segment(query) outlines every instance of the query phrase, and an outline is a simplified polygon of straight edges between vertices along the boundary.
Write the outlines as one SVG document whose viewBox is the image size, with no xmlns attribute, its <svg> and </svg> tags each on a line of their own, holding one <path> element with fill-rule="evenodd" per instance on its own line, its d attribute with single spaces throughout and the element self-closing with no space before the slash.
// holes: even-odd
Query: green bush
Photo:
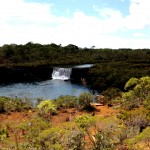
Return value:
<svg viewBox="0 0 150 150">
<path fill-rule="evenodd" d="M 143 104 L 144 104 L 145 108 L 148 108 L 146 109 L 150 110 L 150 93 L 146 99 Z"/>
<path fill-rule="evenodd" d="M 122 107 L 125 109 L 130 110 L 136 108 L 140 107 L 139 106 L 147 103 L 149 106 L 148 102 L 149 104 L 150 90 L 150 77 L 148 76 L 144 77 L 143 77 L 139 79 L 135 78 L 131 78 L 127 83 L 126 82 L 125 89 L 131 89 L 127 92 L 123 93 L 122 97 L 123 99 Z"/>
<path fill-rule="evenodd" d="M 73 108 L 78 107 L 78 101 L 77 97 L 73 96 L 66 95 L 68 96 L 61 96 L 58 98 L 54 100 L 54 102 L 57 106 L 57 108 Z"/>
<path fill-rule="evenodd" d="M 125 126 L 126 126 L 128 134 L 128 138 L 129 136 L 130 138 L 134 137 L 134 136 L 139 134 L 143 128 L 146 128 L 150 120 L 149 115 L 149 111 L 147 109 L 140 107 L 142 108 L 138 108 L 130 111 L 122 111 L 119 116 L 119 117 L 122 121 Z"/>
<path fill-rule="evenodd" d="M 0 97 L 0 112 L 4 112 L 5 111 L 4 106 L 6 99 L 5 97 Z"/>
<path fill-rule="evenodd" d="M 39 114 L 44 116 L 47 115 L 51 115 L 55 113 L 56 113 L 56 109 L 57 109 L 56 105 L 54 104 L 55 103 L 50 100 L 43 100 L 45 101 L 41 101 L 39 105 L 37 107 L 39 110 Z"/>
<path fill-rule="evenodd" d="M 19 129 L 24 133 L 25 137 L 27 140 L 29 144 L 27 144 L 31 146 L 29 147 L 39 148 L 39 140 L 38 138 L 40 133 L 45 130 L 49 128 L 51 126 L 49 122 L 48 122 L 44 119 L 40 117 L 36 117 L 32 119 L 28 121 L 27 121 L 19 126 Z"/>
<path fill-rule="evenodd" d="M 79 100 L 79 106 L 84 110 L 91 111 L 95 110 L 93 106 L 91 106 L 91 102 L 93 102 L 94 96 L 90 93 L 81 93 L 78 98 Z"/>
<path fill-rule="evenodd" d="M 0 97 L 0 112 L 5 112 L 20 111 L 27 110 L 32 108 L 32 103 L 29 99 L 25 98 L 24 99 L 16 98 L 4 97 Z"/>
<path fill-rule="evenodd" d="M 93 149 L 94 150 L 114 150 L 115 149 L 115 145 L 113 144 L 112 140 L 109 136 L 109 133 L 104 132 L 106 133 L 102 132 L 99 131 L 96 135 L 95 138 L 95 145 Z"/>
<path fill-rule="evenodd" d="M 78 126 L 83 129 L 86 129 L 92 125 L 95 121 L 94 122 L 94 117 L 91 116 L 91 115 L 85 114 L 87 115 L 83 115 L 76 117 L 74 121 L 75 121 L 75 124 L 76 122 Z"/>
<path fill-rule="evenodd" d="M 43 148 L 45 149 L 43 150 L 55 149 L 57 148 L 59 150 L 64 150 L 63 145 L 62 147 L 63 140 L 62 142 L 62 137 L 64 133 L 64 130 L 58 127 L 54 127 L 50 128 L 46 130 L 45 130 L 40 133 L 38 138 L 40 147 Z"/>
<path fill-rule="evenodd" d="M 3 128 L 0 130 L 0 141 L 2 141 L 7 138 L 9 137 L 8 132 L 6 128 L 7 127 Z"/>
<path fill-rule="evenodd" d="M 150 142 L 149 144 L 150 138 L 150 127 L 147 127 L 147 128 L 143 130 L 144 131 L 134 137 L 130 139 L 128 139 L 125 141 L 128 146 L 128 147 L 132 147 L 134 149 L 138 149 L 136 150 L 140 149 L 139 147 L 139 143 L 140 144 L 145 147 L 142 148 L 141 149 L 150 148 Z M 141 143 L 142 141 L 142 145 Z M 144 143 L 146 144 L 143 144 Z"/>
<path fill-rule="evenodd" d="M 104 97 L 104 104 L 106 104 L 110 106 L 114 105 L 113 104 L 113 100 L 117 97 L 119 96 L 120 98 L 121 94 L 120 95 L 121 91 L 117 88 L 108 88 L 108 89 L 104 91 L 101 93 Z"/>
</svg>

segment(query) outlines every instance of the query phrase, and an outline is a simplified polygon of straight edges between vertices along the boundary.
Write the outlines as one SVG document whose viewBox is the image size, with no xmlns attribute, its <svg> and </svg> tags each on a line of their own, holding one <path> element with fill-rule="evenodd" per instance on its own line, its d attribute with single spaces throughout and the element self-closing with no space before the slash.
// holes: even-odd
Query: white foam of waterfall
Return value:
<svg viewBox="0 0 150 150">
<path fill-rule="evenodd" d="M 54 68 L 53 71 L 52 75 L 52 79 L 66 80 L 69 80 L 70 78 L 71 73 L 72 69 L 70 68 Z"/>
</svg>

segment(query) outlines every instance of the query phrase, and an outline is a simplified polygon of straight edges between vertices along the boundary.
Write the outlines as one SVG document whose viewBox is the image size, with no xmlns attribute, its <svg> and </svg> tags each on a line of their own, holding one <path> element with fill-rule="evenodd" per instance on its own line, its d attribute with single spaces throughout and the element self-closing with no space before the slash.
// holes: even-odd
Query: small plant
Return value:
<svg viewBox="0 0 150 150">
<path fill-rule="evenodd" d="M 44 116 L 47 115 L 51 115 L 55 113 L 56 113 L 56 109 L 57 109 L 56 105 L 50 100 L 45 100 L 41 102 L 40 103 L 37 107 L 39 110 L 39 114 Z"/>
<path fill-rule="evenodd" d="M 27 121 L 19 126 L 19 128 L 22 132 L 22 133 L 28 141 L 29 144 L 27 144 L 31 146 L 30 147 L 38 148 L 39 146 L 39 141 L 38 143 L 39 139 L 38 138 L 40 133 L 45 130 L 49 128 L 50 126 L 50 125 L 44 118 L 38 117 L 36 117 L 32 119 L 28 121 Z"/>
<path fill-rule="evenodd" d="M 94 150 L 114 150 L 115 149 L 115 145 L 114 145 L 112 140 L 109 136 L 109 133 L 105 132 L 103 132 L 100 131 L 96 134 L 95 139 L 95 145 L 93 149 Z"/>
<path fill-rule="evenodd" d="M 122 107 L 125 109 L 129 110 L 140 107 L 140 105 L 147 104 L 145 105 L 149 105 L 150 89 L 150 77 L 148 76 L 144 77 L 143 77 L 139 79 L 135 78 L 131 78 L 126 84 L 125 86 L 125 90 L 130 89 L 128 92 L 123 93 L 122 98 L 123 96 L 123 102 Z"/>
<path fill-rule="evenodd" d="M 66 133 L 67 137 L 67 141 L 65 146 L 67 149 L 74 150 L 82 150 L 80 149 L 84 150 L 85 148 L 84 133 L 76 129 L 72 129 L 69 133 Z"/>
<path fill-rule="evenodd" d="M 111 106 L 113 105 L 113 101 L 116 97 L 120 96 L 119 97 L 121 96 L 120 92 L 122 92 L 117 88 L 108 88 L 108 89 L 104 91 L 101 93 L 104 97 L 104 104 L 108 104 L 106 105 Z"/>
<path fill-rule="evenodd" d="M 90 93 L 81 93 L 78 98 L 79 100 L 79 104 L 82 109 L 82 110 L 93 111 L 95 110 L 93 106 L 91 105 L 91 101 L 92 103 L 94 98 L 93 95 Z"/>
<path fill-rule="evenodd" d="M 126 140 L 126 144 L 129 144 L 127 145 L 131 147 L 135 148 L 133 147 L 138 147 L 139 143 L 140 144 L 144 146 L 143 149 L 146 148 L 150 148 L 150 127 L 147 127 L 147 128 L 143 130 L 144 131 L 134 137 L 130 139 L 128 139 Z M 141 142 L 144 142 L 146 144 L 141 144 Z"/>
<path fill-rule="evenodd" d="M 73 96 L 66 95 L 68 96 L 61 96 L 58 98 L 54 100 L 54 102 L 57 106 L 57 108 L 73 108 L 78 107 L 78 101 L 77 97 Z"/>
<path fill-rule="evenodd" d="M 29 99 L 25 98 L 24 99 L 16 98 L 4 97 L 0 97 L 0 112 L 9 112 L 18 111 L 18 112 L 20 111 L 27 110 L 32 108 L 32 103 Z"/>
<path fill-rule="evenodd" d="M 4 108 L 4 104 L 6 100 L 5 97 L 0 97 L 0 112 L 4 112 L 5 111 Z"/>
<path fill-rule="evenodd" d="M 46 150 L 51 149 L 55 149 L 57 148 L 58 150 L 62 150 L 64 149 L 62 145 L 63 141 L 62 143 L 62 139 L 61 139 L 64 133 L 64 130 L 61 128 L 57 127 L 53 127 L 48 129 L 47 129 L 43 131 L 40 133 L 38 138 L 40 147 L 46 149 Z"/>
<path fill-rule="evenodd" d="M 7 127 L 3 128 L 0 130 L 0 141 L 2 141 L 8 137 L 9 137 L 8 132 L 6 128 Z"/>
<path fill-rule="evenodd" d="M 90 115 L 86 115 L 88 114 L 80 116 L 79 115 L 76 119 L 75 117 L 75 124 L 76 122 L 78 126 L 83 129 L 86 129 L 91 126 L 94 122 L 94 118 Z"/>
</svg>

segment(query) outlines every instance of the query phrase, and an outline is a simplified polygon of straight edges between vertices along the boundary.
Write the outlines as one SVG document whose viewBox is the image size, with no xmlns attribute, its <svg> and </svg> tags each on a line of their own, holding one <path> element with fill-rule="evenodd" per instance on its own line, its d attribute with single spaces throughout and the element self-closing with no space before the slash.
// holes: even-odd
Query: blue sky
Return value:
<svg viewBox="0 0 150 150">
<path fill-rule="evenodd" d="M 0 46 L 7 44 L 25 44 L 30 41 L 34 43 L 48 44 L 53 43 L 65 45 L 72 44 L 76 45 L 80 47 L 89 47 L 94 46 L 98 48 L 150 48 L 150 0 L 0 0 Z"/>
</svg>

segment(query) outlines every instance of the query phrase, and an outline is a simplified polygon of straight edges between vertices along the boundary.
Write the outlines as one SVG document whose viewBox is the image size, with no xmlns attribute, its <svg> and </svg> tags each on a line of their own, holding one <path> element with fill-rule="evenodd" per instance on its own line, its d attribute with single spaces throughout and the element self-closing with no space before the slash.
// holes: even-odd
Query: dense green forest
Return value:
<svg viewBox="0 0 150 150">
<path fill-rule="evenodd" d="M 61 45 L 57 45 L 53 43 L 48 45 L 34 44 L 36 43 L 29 42 L 28 44 L 22 45 L 10 44 L 12 45 L 5 45 L 1 47 L 0 48 L 0 65 L 34 65 L 47 64 L 51 65 L 62 64 L 75 64 L 88 63 L 92 63 L 113 62 L 124 61 L 129 62 L 148 63 L 150 60 L 150 53 L 149 49 L 139 49 L 135 50 L 129 49 L 96 49 L 90 48 L 92 49 L 86 48 L 79 48 L 78 46 L 70 44 L 67 46 L 62 47 Z"/>
<path fill-rule="evenodd" d="M 132 77 L 138 77 L 138 78 L 143 76 L 150 75 L 150 49 L 138 49 L 134 50 L 130 49 L 95 49 L 94 47 L 90 48 L 81 48 L 75 45 L 70 44 L 67 46 L 63 46 L 52 43 L 51 44 L 43 45 L 36 43 L 30 42 L 24 45 L 15 45 L 17 44 L 3 45 L 0 49 L 0 68 L 1 72 L 7 68 L 7 72 L 14 70 L 18 67 L 41 68 L 50 68 L 48 67 L 59 65 L 59 66 L 64 65 L 86 64 L 89 63 L 95 64 L 88 72 L 85 77 L 88 85 L 93 88 L 101 90 L 107 89 L 109 87 L 116 87 L 122 89 L 125 83 Z"/>
</svg>

